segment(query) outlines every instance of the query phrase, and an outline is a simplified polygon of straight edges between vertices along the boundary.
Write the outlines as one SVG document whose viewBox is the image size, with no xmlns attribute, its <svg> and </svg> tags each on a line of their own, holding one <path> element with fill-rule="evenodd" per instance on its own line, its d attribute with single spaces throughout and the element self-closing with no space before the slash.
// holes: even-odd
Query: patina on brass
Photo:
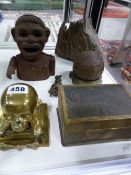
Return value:
<svg viewBox="0 0 131 175">
<path fill-rule="evenodd" d="M 40 99 L 39 101 L 38 96 L 35 90 L 32 86 L 25 84 L 20 83 L 18 84 L 14 84 L 6 88 L 1 98 L 1 110 L 2 108 L 0 115 L 0 149 L 4 150 L 5 149 L 16 148 L 20 150 L 26 147 L 35 149 L 40 146 L 48 146 L 49 142 L 48 127 L 48 123 L 47 104 L 44 104 Z"/>
<path fill-rule="evenodd" d="M 58 104 L 58 114 L 60 130 L 62 143 L 65 146 L 81 144 L 90 143 L 96 143 L 101 142 L 131 139 L 131 98 L 130 96 L 121 85 L 81 85 L 64 85 L 59 87 Z"/>
</svg>

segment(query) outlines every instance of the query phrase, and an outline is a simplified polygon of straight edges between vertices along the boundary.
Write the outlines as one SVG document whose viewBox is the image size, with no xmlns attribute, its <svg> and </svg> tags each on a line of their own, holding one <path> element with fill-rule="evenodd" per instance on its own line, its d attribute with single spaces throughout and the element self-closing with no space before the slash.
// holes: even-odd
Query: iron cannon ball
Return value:
<svg viewBox="0 0 131 175">
<path fill-rule="evenodd" d="M 103 59 L 99 53 L 95 51 L 86 51 L 82 52 L 82 53 L 78 55 L 74 61 L 73 67 L 73 71 L 75 76 L 82 80 L 87 80 L 91 81 L 99 79 L 102 74 L 102 73 L 104 69 L 104 63 Z"/>
</svg>

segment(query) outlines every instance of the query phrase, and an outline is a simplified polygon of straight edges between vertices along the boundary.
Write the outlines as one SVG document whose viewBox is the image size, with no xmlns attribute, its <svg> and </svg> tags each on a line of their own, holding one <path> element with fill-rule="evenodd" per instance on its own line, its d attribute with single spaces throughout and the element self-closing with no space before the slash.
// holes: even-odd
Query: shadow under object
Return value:
<svg viewBox="0 0 131 175">
<path fill-rule="evenodd" d="M 91 23 L 90 19 L 85 19 L 87 20 L 82 19 L 77 21 L 76 21 L 69 23 L 70 24 L 62 23 L 62 24 L 59 31 L 58 38 L 55 50 L 55 52 L 58 56 L 72 61 L 75 60 L 76 56 L 82 52 L 85 51 L 89 51 L 91 50 L 98 51 L 100 50 L 97 35 L 92 26 Z M 67 24 L 68 25 L 70 26 L 68 28 Z"/>
<path fill-rule="evenodd" d="M 59 125 L 60 129 L 62 143 L 64 146 L 75 145 L 90 143 L 97 143 L 110 141 L 125 140 L 131 138 L 131 99 L 129 95 L 121 85 L 90 85 L 92 86 L 80 85 L 73 86 L 67 85 L 59 87 L 58 110 Z"/>
</svg>

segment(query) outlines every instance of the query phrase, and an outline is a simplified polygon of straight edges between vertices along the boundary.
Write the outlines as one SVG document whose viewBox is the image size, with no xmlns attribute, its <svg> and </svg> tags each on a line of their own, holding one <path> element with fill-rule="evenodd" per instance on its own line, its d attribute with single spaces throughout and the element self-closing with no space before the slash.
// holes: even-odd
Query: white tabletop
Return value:
<svg viewBox="0 0 131 175">
<path fill-rule="evenodd" d="M 48 104 L 49 113 L 50 129 L 50 146 L 48 147 L 38 148 L 37 150 L 25 149 L 21 151 L 13 150 L 4 151 L 0 151 L 0 175 L 20 175 L 18 174 L 26 175 L 32 174 L 33 171 L 35 175 L 37 175 L 39 171 L 42 174 L 46 168 L 47 169 L 59 167 L 62 167 L 74 164 L 78 164 L 84 161 L 95 159 L 104 158 L 108 158 L 114 156 L 124 155 L 130 153 L 130 146 L 131 142 L 129 141 L 113 142 L 97 144 L 93 144 L 77 146 L 63 147 L 61 143 L 60 134 L 56 109 L 58 105 L 58 99 L 55 97 L 49 97 L 48 91 L 52 83 L 54 83 L 54 77 L 50 77 L 48 80 L 40 81 L 29 81 L 25 83 L 27 83 L 33 86 L 36 90 L 38 94 L 39 98 Z M 4 89 L 9 85 L 17 82 L 26 82 L 24 81 L 19 80 L 15 76 L 14 79 L 10 80 L 6 78 L 6 72 L 9 60 L 13 56 L 15 55 L 20 51 L 16 50 L 2 49 L 4 50 L 0 50 L 0 96 Z M 71 84 L 72 82 L 68 75 L 72 68 L 72 62 L 56 57 L 56 75 L 62 75 L 62 80 L 63 84 Z M 110 76 L 106 70 L 105 70 L 102 76 L 102 84 L 114 84 L 115 82 L 111 76 Z M 53 54 L 53 51 L 46 51 L 49 53 Z"/>
</svg>

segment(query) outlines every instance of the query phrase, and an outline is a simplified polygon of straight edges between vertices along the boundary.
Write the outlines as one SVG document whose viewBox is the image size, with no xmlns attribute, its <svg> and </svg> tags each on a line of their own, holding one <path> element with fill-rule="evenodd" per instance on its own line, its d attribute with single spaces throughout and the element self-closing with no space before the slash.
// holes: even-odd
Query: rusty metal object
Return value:
<svg viewBox="0 0 131 175">
<path fill-rule="evenodd" d="M 74 61 L 73 68 L 73 72 L 75 76 L 82 80 L 87 80 L 92 81 L 96 80 L 100 78 L 104 69 L 104 63 L 103 59 L 99 53 L 95 51 L 86 51 L 81 53 L 76 57 L 76 59 Z"/>
<path fill-rule="evenodd" d="M 17 19 L 14 29 L 13 27 L 11 31 L 11 32 L 14 39 L 17 44 L 20 51 L 20 54 L 17 55 L 12 57 L 9 63 L 7 73 L 7 77 L 11 79 L 12 74 L 14 74 L 16 69 L 17 71 L 17 75 L 19 79 L 33 81 L 40 80 L 44 80 L 50 77 L 51 76 L 55 75 L 55 60 L 54 56 L 45 54 L 46 53 L 42 52 L 50 34 L 50 31 L 45 25 L 41 19 L 33 15 L 24 15 Z"/>
</svg>

